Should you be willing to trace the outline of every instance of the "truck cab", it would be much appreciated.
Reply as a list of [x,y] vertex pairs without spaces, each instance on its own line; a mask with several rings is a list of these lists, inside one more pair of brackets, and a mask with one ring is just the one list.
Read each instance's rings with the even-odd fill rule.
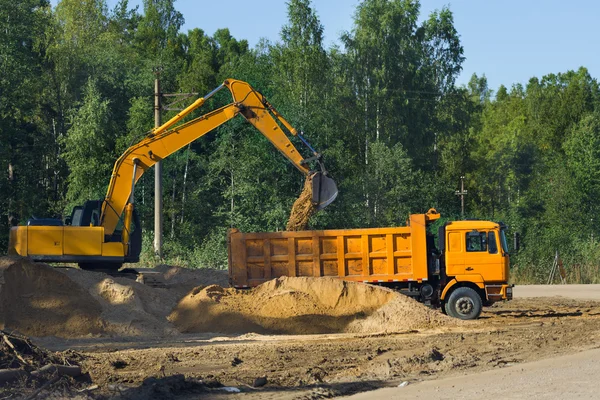
[[488,221],[469,220],[449,222],[440,228],[438,238],[439,242],[438,246],[441,253],[440,261],[442,265],[441,288],[443,288],[440,297],[445,310],[448,314],[465,320],[472,312],[476,312],[478,300],[474,296],[474,292],[479,296],[483,305],[490,305],[497,301],[512,299],[512,286],[507,284],[509,273],[509,257],[505,232],[506,226],[502,224]]

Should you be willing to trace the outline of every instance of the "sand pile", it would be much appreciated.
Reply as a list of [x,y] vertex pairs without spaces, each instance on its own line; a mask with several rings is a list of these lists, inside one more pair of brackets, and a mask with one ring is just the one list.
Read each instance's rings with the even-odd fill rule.
[[0,257],[0,329],[13,330],[33,337],[54,336],[66,338],[78,338],[91,336],[146,337],[158,337],[183,333],[251,333],[304,334],[346,332],[363,333],[395,332],[434,327],[459,323],[392,290],[330,278],[280,278],[246,291],[222,287],[227,281],[226,271],[202,270],[189,270],[168,266],[160,266],[152,272],[165,287],[146,286],[131,279],[71,268],[55,268],[25,259]]
[[54,336],[70,338],[101,335],[118,336],[160,336],[178,333],[167,318],[180,299],[196,286],[214,283],[227,284],[227,272],[210,270],[187,270],[175,267],[161,266],[156,269],[165,288],[150,287],[126,278],[116,278],[103,273],[86,271],[72,268],[54,268],[44,264],[32,262],[26,259],[3,257],[0,261],[0,329],[16,330],[30,336]]
[[307,228],[310,217],[314,214],[315,208],[312,202],[312,176],[307,176],[304,185],[303,189],[298,199],[294,202],[286,228],[287,231],[297,231],[306,230]]
[[213,284],[224,286],[228,286],[228,282],[229,276],[227,270],[220,270],[204,268],[200,269],[190,269],[162,264],[157,266],[154,271],[159,272],[161,276],[161,282],[167,287],[173,290],[183,290],[186,294],[192,289],[198,286],[205,286]]
[[63,273],[44,264],[35,264],[23,259],[2,258],[0,262],[0,329],[11,330],[15,329],[25,334],[33,336],[53,336],[71,337],[89,334],[98,334],[104,332],[101,316],[102,312],[102,307],[98,300]]
[[327,278],[299,278],[283,277],[268,282],[248,291],[225,289],[216,285],[196,289],[181,300],[169,318],[181,332],[258,333],[293,334],[309,334],[343,332],[363,333],[396,332],[445,325],[452,325],[458,322],[389,289]]
[[[68,268],[64,268],[59,272],[69,278],[80,288],[84,290],[97,301],[101,308],[100,318],[104,334],[120,336],[165,335],[177,333],[166,319],[173,307],[181,296],[180,293],[164,288],[155,288],[146,286],[131,279],[123,278],[117,278],[101,273]],[[84,336],[88,332],[80,331],[78,336]]]

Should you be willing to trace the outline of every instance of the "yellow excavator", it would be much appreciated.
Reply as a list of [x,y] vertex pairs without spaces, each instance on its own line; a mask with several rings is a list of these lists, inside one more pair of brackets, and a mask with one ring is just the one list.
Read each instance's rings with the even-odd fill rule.
[[[323,209],[337,197],[337,186],[329,176],[323,164],[321,154],[314,150],[304,137],[284,119],[262,94],[243,81],[228,79],[213,91],[196,101],[160,127],[154,129],[143,139],[126,150],[116,162],[105,199],[86,201],[83,206],[74,207],[72,214],[63,221],[59,219],[30,219],[25,226],[13,226],[10,231],[9,254],[31,257],[34,261],[78,263],[81,268],[96,270],[117,270],[125,263],[139,262],[142,238],[139,217],[134,207],[134,187],[144,172],[155,164],[197,139],[235,117],[239,114],[254,126],[299,170],[306,176],[312,176],[312,201],[316,210]],[[180,125],[175,125],[206,102],[210,98],[225,87],[231,92],[233,102]],[[288,134],[298,137],[310,150],[312,156],[304,158],[288,138]],[[320,169],[314,172],[308,165],[313,161]]]

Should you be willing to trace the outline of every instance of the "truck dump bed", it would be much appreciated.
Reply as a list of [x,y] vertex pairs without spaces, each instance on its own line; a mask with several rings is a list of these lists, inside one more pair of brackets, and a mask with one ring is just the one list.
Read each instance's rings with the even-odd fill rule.
[[426,242],[426,214],[417,214],[410,217],[409,226],[405,227],[285,232],[251,233],[243,233],[234,229],[230,231],[228,239],[229,267],[230,284],[235,287],[251,287],[256,286],[268,280],[283,276],[302,277],[338,277],[349,281],[376,282],[425,281],[428,279]]

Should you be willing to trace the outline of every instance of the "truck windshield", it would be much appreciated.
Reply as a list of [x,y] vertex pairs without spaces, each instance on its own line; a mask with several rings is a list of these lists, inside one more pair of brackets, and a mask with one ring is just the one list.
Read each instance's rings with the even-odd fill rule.
[[508,253],[508,249],[506,237],[504,229],[501,229],[500,232],[501,243],[502,249],[505,252],[503,253]]

